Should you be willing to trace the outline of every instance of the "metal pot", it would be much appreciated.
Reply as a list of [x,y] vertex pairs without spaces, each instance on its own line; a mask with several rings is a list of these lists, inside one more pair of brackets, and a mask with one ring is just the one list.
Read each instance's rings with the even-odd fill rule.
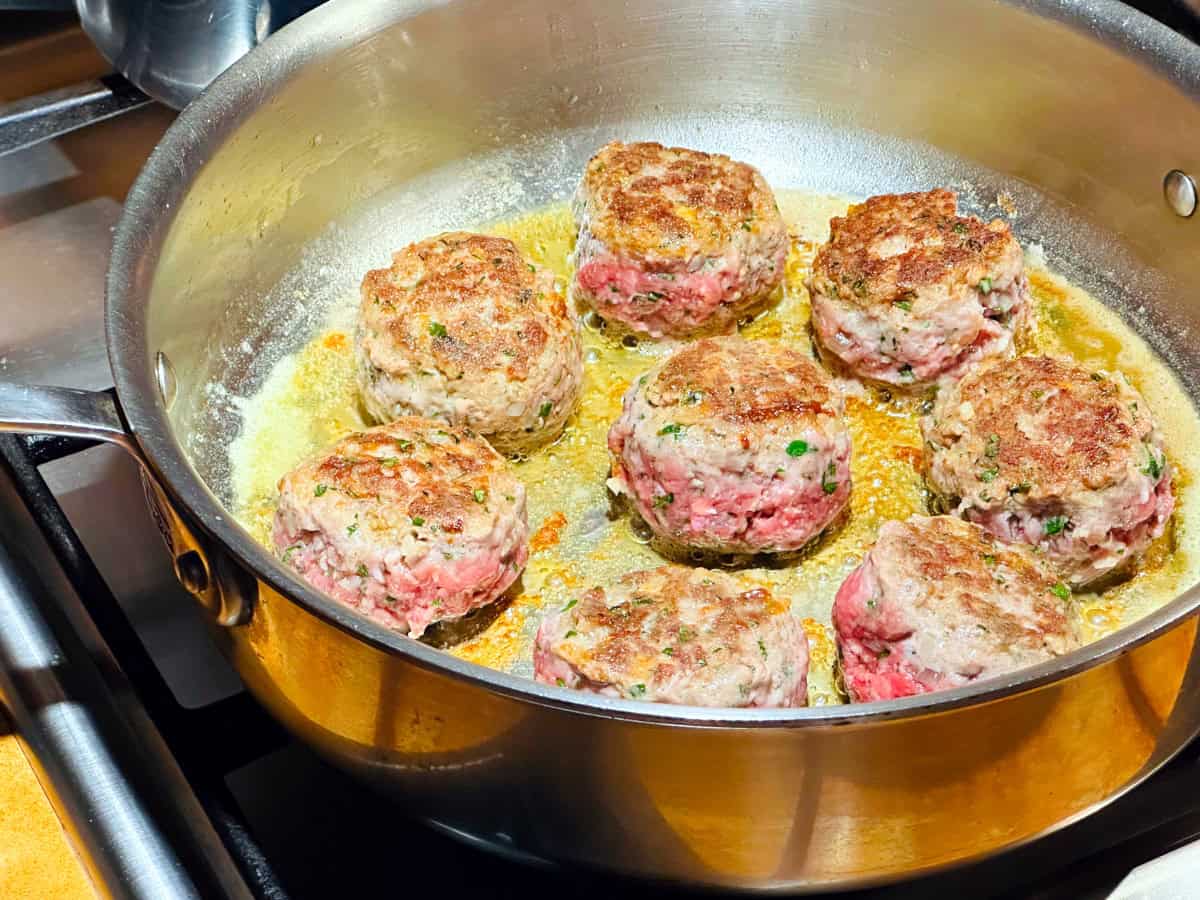
[[0,156],[135,109],[154,99],[174,108],[182,108],[199,94],[220,72],[270,34],[323,0],[73,0],[19,0],[16,8],[39,11],[60,11],[74,7],[83,28],[109,63],[120,73],[74,85],[0,107]]
[[468,664],[360,618],[297,580],[231,518],[228,445],[241,415],[226,399],[261,382],[271,350],[299,346],[312,327],[303,301],[279,297],[278,283],[297,269],[312,276],[296,290],[320,293],[322,278],[361,277],[351,244],[324,269],[305,267],[309,244],[365,204],[406,213],[383,220],[401,230],[472,223],[566,194],[589,152],[605,138],[655,136],[725,150],[758,163],[773,183],[858,193],[942,183],[1015,198],[1021,238],[1046,241],[1053,264],[1112,304],[1160,351],[1193,397],[1200,396],[1200,350],[1185,337],[1200,328],[1200,222],[1185,219],[1187,184],[1174,177],[1174,212],[1161,193],[1167,171],[1200,172],[1200,50],[1121,4],[1088,0],[748,3],[689,0],[655,4],[474,0],[436,4],[334,0],[251,51],[182,115],[150,159],[127,201],[108,276],[107,339],[119,398],[9,385],[0,388],[0,416],[10,429],[82,434],[120,443],[141,460],[182,580],[211,612],[222,642],[252,693],[303,740],[378,788],[402,792],[411,811],[460,836],[524,858],[567,861],[687,883],[796,890],[883,882],[996,853],[1086,814],[1143,780],[1200,730],[1196,588],[1116,634],[1054,662],[927,698],[799,710],[720,710],[663,706],[580,695]]

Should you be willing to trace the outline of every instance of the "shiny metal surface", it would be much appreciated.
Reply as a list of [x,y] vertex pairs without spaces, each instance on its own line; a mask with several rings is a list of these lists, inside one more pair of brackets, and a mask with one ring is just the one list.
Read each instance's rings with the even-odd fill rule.
[[[123,423],[115,401],[110,394],[62,387],[37,386],[0,382],[0,432],[33,433],[86,438],[118,445],[142,462],[140,452]],[[156,523],[174,561],[176,576],[185,589],[210,613],[217,624],[229,627],[244,624],[249,618],[257,592],[254,579],[226,560],[224,554],[212,550],[207,541],[200,539],[168,503],[160,487],[149,477],[143,477],[143,486],[152,511],[156,512]]]
[[1186,218],[1191,216],[1195,213],[1197,206],[1197,190],[1195,182],[1188,174],[1178,170],[1173,170],[1165,176],[1163,186],[1164,196],[1168,204],[1177,215]]
[[173,760],[89,620],[44,538],[14,489],[7,463],[0,459],[0,703],[15,722],[24,747],[98,890],[104,896],[142,900],[250,896]]
[[[409,808],[466,837],[507,833],[512,852],[697,883],[800,890],[887,880],[985,855],[1033,838],[1115,797],[1151,772],[1200,729],[1194,588],[1141,622],[1058,661],[930,698],[807,710],[707,710],[582,696],[462,663],[361,619],[294,579],[228,516],[228,446],[239,420],[232,398],[254,389],[272,360],[311,334],[324,313],[321,283],[352,277],[357,249],[333,223],[406,209],[405,228],[469,224],[564,196],[590,149],[607,137],[652,135],[724,149],[761,163],[774,183],[850,193],[947,182],[982,199],[1010,192],[1019,207],[1018,233],[1053,250],[1052,263],[1115,307],[1158,349],[1193,396],[1200,396],[1200,357],[1184,336],[1200,326],[1194,228],[1169,211],[1143,173],[1200,167],[1200,50],[1115,2],[963,2],[950,17],[941,3],[717,3],[695,0],[641,7],[476,0],[439,4],[334,1],[254,50],[179,118],[135,185],[117,236],[108,285],[108,342],[123,413],[160,487],[164,521],[178,509],[219,557],[259,576],[258,598],[246,623],[219,632],[244,681],[279,718],[332,759],[382,788],[403,792]],[[156,382],[157,353],[172,359],[178,390],[169,415]],[[979,68],[977,35],[1007,49]],[[1107,90],[1080,96],[1077,84],[1100,80]]]
[[8,413],[4,422],[0,424],[0,431],[40,433],[79,437],[107,441],[133,449],[113,398],[107,394],[68,388],[32,387],[20,384],[0,383],[0,404]]
[[[0,380],[103,390],[113,386],[104,340],[104,280],[113,233],[127,190],[175,114],[161,103],[152,105],[0,158],[0,355]],[[92,558],[142,636],[179,701],[187,708],[217,700],[239,690],[239,680],[203,629],[204,614],[177,582],[171,557],[161,551],[157,529],[143,499],[138,465],[116,447],[99,446],[42,467],[42,474],[58,496]],[[0,36],[0,102],[105,75],[111,69],[76,23],[63,22],[38,29],[10,29]]]
[[100,122],[149,103],[151,99],[120,78],[107,77],[61,89],[0,107],[0,156],[28,147],[96,122]]
[[85,30],[116,69],[150,96],[177,109],[186,105],[227,67],[275,31],[322,0],[192,0],[182,3],[177,0],[77,0],[77,8]]
[[22,99],[0,109],[0,156],[121,114],[149,103],[152,97],[178,110],[187,104],[235,60],[296,17],[319,4],[323,0],[192,0],[182,3],[177,0],[75,0],[83,26],[105,57],[124,77],[111,75]]

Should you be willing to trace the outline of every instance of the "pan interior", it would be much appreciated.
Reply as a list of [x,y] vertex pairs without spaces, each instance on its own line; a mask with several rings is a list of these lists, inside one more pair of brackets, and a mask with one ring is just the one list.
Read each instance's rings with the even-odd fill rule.
[[[260,501],[245,476],[248,443],[273,414],[270,385],[302,350],[332,332],[351,335],[359,281],[404,244],[444,229],[490,227],[566,201],[589,154],[608,139],[648,139],[721,152],[755,164],[810,230],[848,198],[941,185],[956,189],[963,207],[982,216],[1008,215],[1022,244],[1044,250],[1047,267],[1109,309],[1147,344],[1173,375],[1139,383],[1160,415],[1180,423],[1167,448],[1181,465],[1181,522],[1197,504],[1190,500],[1195,396],[1200,385],[1196,355],[1186,337],[1196,315],[1179,251],[1189,242],[1158,204],[1157,180],[1166,148],[1115,143],[1131,132],[1150,142],[1132,119],[1173,122],[1153,137],[1167,143],[1188,124],[1163,112],[1178,107],[1200,125],[1200,115],[1167,82],[1068,26],[995,3],[969,4],[977,23],[1013,49],[999,75],[981,74],[971,91],[918,91],[909,80],[947,85],[971,64],[971,43],[928,4],[854,18],[839,4],[779,4],[768,18],[690,17],[696,3],[618,21],[604,4],[579,4],[545,35],[545,8],[533,2],[511,5],[507,22],[531,26],[500,49],[467,24],[487,3],[459,3],[381,28],[294,73],[236,125],[189,190],[168,235],[153,286],[147,332],[151,357],[161,349],[175,366],[179,388],[170,413],[174,430],[196,471],[236,519],[262,534],[246,504]],[[291,417],[295,440],[279,447],[279,474],[317,440],[311,419]],[[1085,102],[1106,108],[1079,109],[1072,74],[1109,78],[1113,91]],[[798,611],[827,622],[829,593],[797,599]],[[1159,606],[1192,581],[1192,554],[1184,547],[1185,568],[1154,603]],[[528,623],[503,667],[526,672]],[[652,59],[656,71],[677,73],[649,87],[633,73]],[[1103,133],[1107,154],[1090,153],[1083,123]],[[1145,176],[1130,176],[1132,153],[1144,155]],[[702,71],[693,64],[696,45],[711,53]],[[758,47],[753,68],[743,57],[745,45]],[[565,277],[564,259],[545,260]],[[1176,530],[1176,540],[1190,541],[1193,529]],[[850,554],[830,582],[854,563]],[[596,61],[610,38],[612,54]]]
[[[775,185],[794,241],[785,296],[777,307],[743,328],[743,333],[809,348],[804,273],[832,215],[842,214],[852,196],[945,184],[959,191],[965,207],[984,217],[1007,215],[1026,226],[1028,208],[1045,213],[1045,202],[1028,188],[935,153],[829,129],[820,144],[813,124],[797,127],[785,146],[803,145],[787,158],[762,159],[752,143],[731,148],[709,122],[628,123],[607,133],[562,136],[552,144],[467,161],[387,193],[327,229],[267,296],[258,330],[250,329],[235,352],[243,355],[248,383],[228,398],[240,425],[220,462],[228,473],[224,488],[230,507],[254,537],[269,546],[276,482],[288,469],[351,430],[371,425],[355,395],[353,345],[359,283],[367,269],[386,265],[393,250],[438,231],[463,228],[512,236],[529,256],[569,281],[572,221],[565,201],[588,154],[606,137],[642,137],[726,151],[760,165]],[[584,407],[560,442],[515,464],[529,491],[535,553],[524,577],[496,610],[432,635],[452,653],[516,674],[531,675],[533,636],[542,615],[591,585],[608,583],[627,570],[663,563],[630,516],[615,509],[605,490],[604,429],[617,414],[623,390],[669,346],[646,341],[632,349],[594,327],[584,334],[588,357]],[[1192,520],[1200,505],[1192,496],[1193,448],[1200,447],[1200,425],[1181,387],[1143,342],[1090,296],[1052,273],[1061,265],[1057,239],[1078,232],[1065,217],[1045,230],[1022,227],[1035,289],[1038,326],[1027,350],[1073,353],[1089,365],[1127,370],[1163,419],[1181,496],[1176,530],[1156,543],[1137,579],[1078,599],[1085,634],[1095,639],[1169,600],[1195,580],[1200,558],[1183,539],[1200,531]],[[883,520],[926,511],[917,461],[922,450],[917,423],[922,399],[867,391],[851,399],[849,416],[855,441],[855,495],[851,519],[794,565],[731,564],[746,577],[790,600],[793,611],[804,619],[812,650],[810,703],[839,703],[829,611],[838,584],[858,562]],[[846,153],[858,162],[853,171],[892,172],[890,179],[806,182],[805,160]],[[1090,273],[1076,275],[1120,304],[1123,295]],[[210,390],[218,398],[229,386],[215,381]],[[287,320],[289,329],[275,333],[274,323]]]

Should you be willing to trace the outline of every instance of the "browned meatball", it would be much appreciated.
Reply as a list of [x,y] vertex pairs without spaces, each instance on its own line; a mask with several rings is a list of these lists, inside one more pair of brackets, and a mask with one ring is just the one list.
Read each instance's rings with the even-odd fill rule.
[[454,231],[416,243],[395,254],[390,268],[371,271],[364,277],[357,343],[360,387],[366,408],[377,420],[387,421],[402,415],[419,415],[467,427],[483,435],[502,453],[525,451],[558,435],[577,403],[582,381],[582,351],[577,329],[551,273],[526,261],[510,239]]
[[630,144],[615,142],[604,146],[589,162],[574,203],[579,231],[576,252],[575,295],[593,307],[601,316],[653,337],[727,331],[764,301],[782,281],[788,244],[787,231],[769,186],[755,168],[725,156],[647,142]]
[[817,254],[808,280],[814,328],[822,351],[859,376],[896,385],[927,383],[961,374],[980,361],[1012,355],[1014,335],[1026,319],[1029,302],[1021,248],[1004,221],[983,222],[972,216],[958,216],[956,195],[946,189],[920,193],[875,196],[851,208],[845,217],[831,219],[831,237]]

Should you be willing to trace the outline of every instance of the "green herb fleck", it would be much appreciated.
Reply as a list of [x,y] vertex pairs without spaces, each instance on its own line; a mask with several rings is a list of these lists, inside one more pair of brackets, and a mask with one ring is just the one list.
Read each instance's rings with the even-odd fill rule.
[[889,648],[884,648],[876,652],[877,659],[883,659],[889,656],[891,652]]
[[749,222],[744,222],[740,225],[742,229],[748,232],[752,230],[752,228]]
[[662,648],[662,653],[669,657],[673,657],[674,653],[674,648],[670,646]]
[[472,494],[476,503],[483,504],[487,498],[487,494],[486,490],[480,489],[475,489]]
[[988,437],[985,449],[985,455],[989,458],[995,459],[999,453],[1000,439],[998,434],[992,434]]
[[638,698],[644,696],[646,692],[646,686],[642,683],[631,685],[629,692],[630,698]]
[[911,300],[907,299],[895,301],[895,306],[907,312],[911,312],[913,304]]
[[961,222],[956,222],[953,227],[953,231],[957,234],[961,235],[965,235],[968,233],[968,229],[965,223]]
[[1163,461],[1159,459],[1151,448],[1147,444],[1146,448],[1147,456],[1147,464],[1140,469],[1143,473],[1154,479],[1159,479],[1162,474],[1164,467]]
[[431,321],[429,328],[430,335],[436,338],[445,337],[447,336],[447,331],[444,325],[435,321]]
[[984,277],[979,281],[978,286],[979,292],[985,295],[991,294],[992,286],[992,280],[988,277]]
[[526,265],[530,272],[536,272],[536,267],[531,263],[527,263]]
[[412,524],[417,527],[424,525],[425,521],[424,517],[418,516],[412,516],[410,520]]
[[676,423],[670,423],[661,428],[658,433],[660,435],[673,435],[678,440],[684,429],[683,426]]
[[323,496],[327,491],[329,487],[325,484],[317,484],[314,490],[314,495],[318,497]]
[[285,563],[289,562],[290,558],[296,550],[300,549],[301,545],[299,544],[294,544],[286,548],[282,556],[282,561]]
[[792,457],[799,457],[810,451],[810,447],[806,441],[797,439],[792,441],[787,445],[786,454]]
[[835,462],[831,461],[826,468],[822,476],[821,486],[825,494],[832,494],[838,490],[839,482],[835,480],[836,472],[836,466]]
[[766,646],[763,640],[759,639],[757,643],[761,655],[764,660],[767,659],[768,654]]
[[1067,601],[1070,597],[1070,590],[1064,583],[1058,582],[1050,588],[1051,592],[1062,601]]
[[360,577],[364,578],[368,577],[369,573],[368,569],[365,565],[360,563],[356,570],[356,574]]
[[1022,494],[1030,492],[1032,486],[1030,482],[1024,482],[1024,481],[1009,487],[1009,494],[1012,495]]
[[568,639],[577,636],[578,632],[574,629],[571,629],[566,632],[563,639]]
[[672,492],[668,492],[667,494],[659,495],[655,495],[653,499],[653,507],[656,509],[661,509],[671,505],[674,501],[674,496]]
[[409,440],[398,438],[396,442],[398,449],[402,452],[409,452],[413,446],[413,442]]
[[654,291],[648,291],[645,295],[650,299],[656,301],[662,299],[664,295],[662,293]]
[[686,625],[681,625],[678,630],[678,638],[681,643],[685,643],[694,637],[695,633]]
[[571,609],[577,604],[579,598],[572,598],[562,609],[563,612],[569,611]]
[[909,364],[903,364],[898,371],[900,376],[905,379],[911,380],[914,376],[912,366]]
[[347,535],[353,535],[357,531],[359,526],[357,522],[356,522],[349,525],[346,529]]
[[565,687],[565,681],[561,678],[556,678],[556,685],[560,687]]
[[398,465],[399,461],[398,457],[388,457],[381,459],[380,464],[382,468],[393,468]]
[[1068,518],[1064,516],[1055,516],[1046,520],[1043,526],[1043,530],[1046,535],[1055,535],[1064,531],[1068,524]]
[[538,414],[539,418],[544,419],[548,418],[553,408],[551,401],[545,401],[540,406]]
[[979,480],[988,483],[992,482],[998,475],[998,467],[993,466],[981,471],[978,476]]
[[985,564],[989,566],[994,566],[998,563],[995,555],[991,554],[983,554],[982,558]]
[[866,604],[868,608],[873,609],[877,608],[878,604],[878,598],[872,597],[868,599]]

